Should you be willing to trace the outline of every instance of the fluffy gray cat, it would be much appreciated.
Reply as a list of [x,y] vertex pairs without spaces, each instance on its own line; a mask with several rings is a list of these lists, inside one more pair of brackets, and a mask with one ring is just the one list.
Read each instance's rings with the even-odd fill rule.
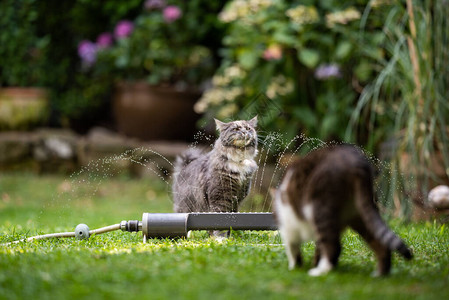
[[205,153],[197,149],[190,149],[177,158],[174,169],[173,189],[174,203],[174,211],[186,213],[191,212],[237,212],[239,205],[249,192],[252,177],[257,168],[254,158],[257,153],[257,134],[255,129],[257,124],[257,116],[248,121],[242,120],[225,123],[215,120],[216,125],[220,135],[210,152]]

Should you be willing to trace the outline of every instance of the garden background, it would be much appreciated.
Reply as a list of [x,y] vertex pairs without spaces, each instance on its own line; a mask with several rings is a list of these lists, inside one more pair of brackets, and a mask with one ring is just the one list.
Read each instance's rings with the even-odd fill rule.
[[[335,287],[343,286],[341,296],[394,297],[415,286],[418,295],[442,297],[447,279],[447,207],[428,200],[428,193],[435,186],[449,184],[449,96],[449,7],[447,1],[379,0],[326,1],[248,0],[219,1],[193,0],[65,1],[5,0],[0,3],[0,190],[1,243],[43,232],[72,230],[73,225],[83,221],[93,227],[104,226],[121,218],[138,219],[143,211],[171,212],[170,184],[171,164],[177,154],[190,147],[207,146],[215,139],[214,118],[226,121],[250,118],[258,114],[260,148],[258,182],[244,210],[258,211],[271,209],[266,190],[277,183],[292,155],[301,154],[326,144],[346,142],[358,145],[371,157],[378,170],[376,185],[379,194],[381,211],[418,254],[417,263],[410,266],[399,261],[400,278],[389,288],[387,282],[367,283],[364,276],[372,266],[357,267],[359,260],[343,259],[343,277],[330,277],[327,282]],[[198,244],[159,242],[150,247],[139,243],[139,237],[114,234],[110,238],[95,236],[93,242],[39,242],[2,249],[0,279],[2,293],[9,299],[33,295],[64,295],[64,289],[55,289],[58,285],[69,287],[67,298],[82,296],[116,297],[124,287],[116,284],[123,279],[142,284],[149,272],[139,266],[142,253],[156,255],[162,263],[145,261],[168,281],[157,289],[157,297],[166,297],[169,286],[179,287],[181,297],[209,297],[218,286],[217,271],[209,262],[211,252],[218,251],[226,258],[213,261],[231,268],[223,282],[241,287],[221,295],[235,298],[253,285],[232,266],[235,252],[243,251],[246,262],[238,260],[245,270],[269,285],[259,288],[272,296],[296,296],[301,293],[294,284],[296,277],[307,281],[302,273],[284,275],[282,249],[257,247],[259,243],[276,244],[280,240],[269,232],[257,237],[247,233],[236,233],[236,239],[223,248],[200,234]],[[196,277],[205,280],[207,288],[200,292],[194,282],[188,289],[163,267],[163,263],[187,276],[187,265],[182,263],[183,257],[195,270]],[[350,232],[345,238],[352,255],[373,258],[368,249],[357,250],[362,243]],[[110,268],[124,269],[123,259],[139,271],[135,274],[102,276],[101,272]],[[74,256],[91,282],[71,274],[69,262]],[[253,274],[255,266],[268,261],[266,277]],[[365,288],[352,288],[350,272],[355,268],[358,273],[355,280]],[[38,273],[30,275],[33,264],[46,261]],[[311,284],[308,295],[320,295],[320,286]],[[148,290],[140,287],[133,295],[146,295]],[[88,276],[90,267],[98,267],[100,271]],[[200,276],[200,265],[205,267],[205,277]],[[274,282],[269,274],[283,278]],[[94,293],[95,283],[99,283],[99,291]],[[251,250],[259,253],[250,259]],[[15,267],[25,270],[16,274]],[[238,284],[231,276],[242,279]],[[179,257],[171,261],[173,252]],[[421,222],[405,224],[409,220]]]
[[[1,12],[0,85],[2,89],[1,131],[24,129],[29,130],[38,125],[56,128],[67,128],[84,135],[96,125],[145,140],[173,140],[192,141],[196,131],[203,130],[208,134],[214,134],[212,119],[233,120],[260,114],[259,130],[262,137],[278,131],[286,143],[301,134],[327,142],[332,140],[354,143],[390,163],[388,196],[393,199],[394,190],[401,190],[418,204],[424,205],[427,192],[435,185],[447,182],[448,166],[447,122],[449,117],[447,100],[448,72],[446,65],[448,54],[447,8],[444,1],[267,1],[148,1],[73,1],[69,3],[54,1],[11,0],[1,2]],[[21,104],[15,109],[6,90],[12,87],[39,87],[38,97],[46,100],[27,109]],[[130,101],[143,102],[149,92],[164,99],[156,103],[130,107]],[[183,101],[174,100],[182,92]],[[293,144],[298,145],[302,138],[297,138]]]

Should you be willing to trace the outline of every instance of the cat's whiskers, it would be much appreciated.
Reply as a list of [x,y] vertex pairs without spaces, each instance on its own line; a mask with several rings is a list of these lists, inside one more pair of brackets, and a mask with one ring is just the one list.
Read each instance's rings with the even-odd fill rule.
[[237,121],[226,123],[216,120],[217,128],[221,134],[214,144],[212,150],[206,153],[201,153],[192,149],[177,160],[175,167],[173,190],[175,212],[210,211],[214,212],[237,211],[238,206],[247,195],[251,184],[251,179],[257,167],[254,157],[257,153],[257,135],[255,129],[257,118],[247,121]]

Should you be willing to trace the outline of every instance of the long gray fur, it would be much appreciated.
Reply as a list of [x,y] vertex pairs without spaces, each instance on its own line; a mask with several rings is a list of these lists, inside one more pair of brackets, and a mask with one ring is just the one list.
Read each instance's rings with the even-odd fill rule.
[[191,212],[237,212],[239,205],[249,192],[252,177],[257,168],[254,158],[257,153],[257,134],[255,129],[257,124],[257,117],[247,121],[243,120],[226,123],[215,120],[220,135],[211,151],[206,153],[197,149],[190,149],[177,158],[174,169],[173,185],[174,211],[186,213]]

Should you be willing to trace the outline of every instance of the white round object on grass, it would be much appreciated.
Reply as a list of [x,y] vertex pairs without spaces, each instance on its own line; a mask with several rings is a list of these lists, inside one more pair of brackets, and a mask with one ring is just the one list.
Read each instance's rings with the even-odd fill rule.
[[80,240],[83,239],[88,239],[90,235],[89,232],[89,227],[85,224],[80,224],[76,226],[75,231],[75,237]]
[[428,200],[432,207],[441,209],[448,208],[449,208],[449,187],[445,185],[440,185],[435,187],[429,192],[428,196]]

